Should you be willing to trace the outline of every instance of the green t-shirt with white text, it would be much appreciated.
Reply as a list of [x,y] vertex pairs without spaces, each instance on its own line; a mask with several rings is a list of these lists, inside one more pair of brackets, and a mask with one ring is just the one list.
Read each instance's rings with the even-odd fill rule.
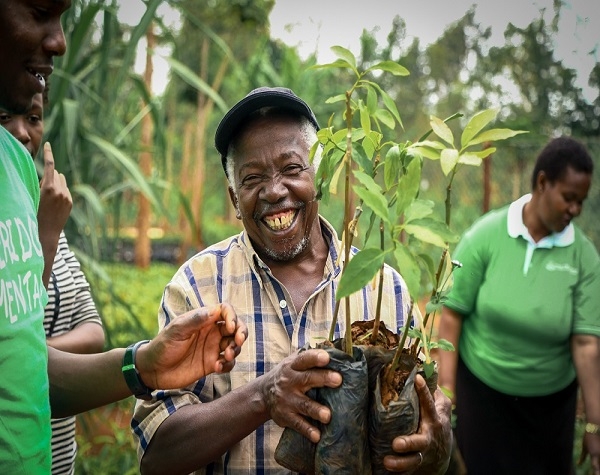
[[42,276],[44,261],[39,240],[36,214],[39,200],[39,185],[31,155],[4,128],[0,126],[0,474],[49,474],[51,465],[49,388],[47,370],[48,356],[43,326],[44,308],[47,301],[47,294],[42,282]]

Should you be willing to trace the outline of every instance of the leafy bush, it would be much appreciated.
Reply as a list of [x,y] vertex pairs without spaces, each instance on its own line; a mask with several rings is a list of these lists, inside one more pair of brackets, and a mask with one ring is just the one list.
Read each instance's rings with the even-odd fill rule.
[[174,265],[163,263],[154,263],[147,269],[140,269],[130,264],[116,263],[104,263],[103,267],[110,280],[106,281],[96,280],[91,284],[95,300],[104,324],[107,337],[106,349],[117,347],[123,347],[142,339],[150,339],[157,333],[157,313],[164,288],[178,268]]

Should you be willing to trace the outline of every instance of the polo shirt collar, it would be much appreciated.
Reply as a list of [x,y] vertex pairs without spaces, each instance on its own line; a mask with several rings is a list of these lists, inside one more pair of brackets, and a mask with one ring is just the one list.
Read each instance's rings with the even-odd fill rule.
[[564,247],[571,245],[574,241],[575,233],[573,223],[570,223],[564,230],[559,233],[555,232],[543,238],[539,241],[535,243],[523,221],[523,208],[532,199],[532,194],[528,193],[509,205],[507,223],[509,237],[513,238],[522,237],[528,242],[537,247],[541,248]]

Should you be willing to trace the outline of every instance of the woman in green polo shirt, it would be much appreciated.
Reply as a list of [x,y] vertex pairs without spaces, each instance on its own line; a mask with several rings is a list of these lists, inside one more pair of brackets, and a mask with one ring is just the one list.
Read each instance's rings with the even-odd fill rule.
[[570,220],[579,215],[591,184],[593,162],[587,150],[577,141],[563,136],[550,141],[538,156],[532,176],[532,192],[507,206],[484,215],[464,234],[452,257],[464,265],[454,273],[454,285],[445,302],[438,336],[453,342],[457,351],[440,353],[439,384],[453,392],[457,416],[456,435],[469,475],[487,474],[571,474],[575,415],[578,383],[581,388],[588,422],[584,443],[592,458],[592,464],[600,474],[600,258],[594,246]]

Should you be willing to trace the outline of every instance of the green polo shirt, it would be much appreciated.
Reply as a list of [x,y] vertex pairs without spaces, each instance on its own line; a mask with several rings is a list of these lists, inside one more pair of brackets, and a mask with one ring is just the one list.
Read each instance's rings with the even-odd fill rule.
[[563,388],[573,381],[576,375],[571,355],[570,338],[573,333],[600,336],[600,258],[592,242],[572,223],[560,233],[555,233],[535,243],[523,223],[522,212],[524,205],[531,199],[531,195],[525,195],[511,205],[484,215],[466,232],[455,250],[453,258],[461,262],[463,267],[455,270],[453,287],[444,304],[464,316],[458,351],[467,366],[483,383],[501,392],[517,396],[537,396],[550,394]]

